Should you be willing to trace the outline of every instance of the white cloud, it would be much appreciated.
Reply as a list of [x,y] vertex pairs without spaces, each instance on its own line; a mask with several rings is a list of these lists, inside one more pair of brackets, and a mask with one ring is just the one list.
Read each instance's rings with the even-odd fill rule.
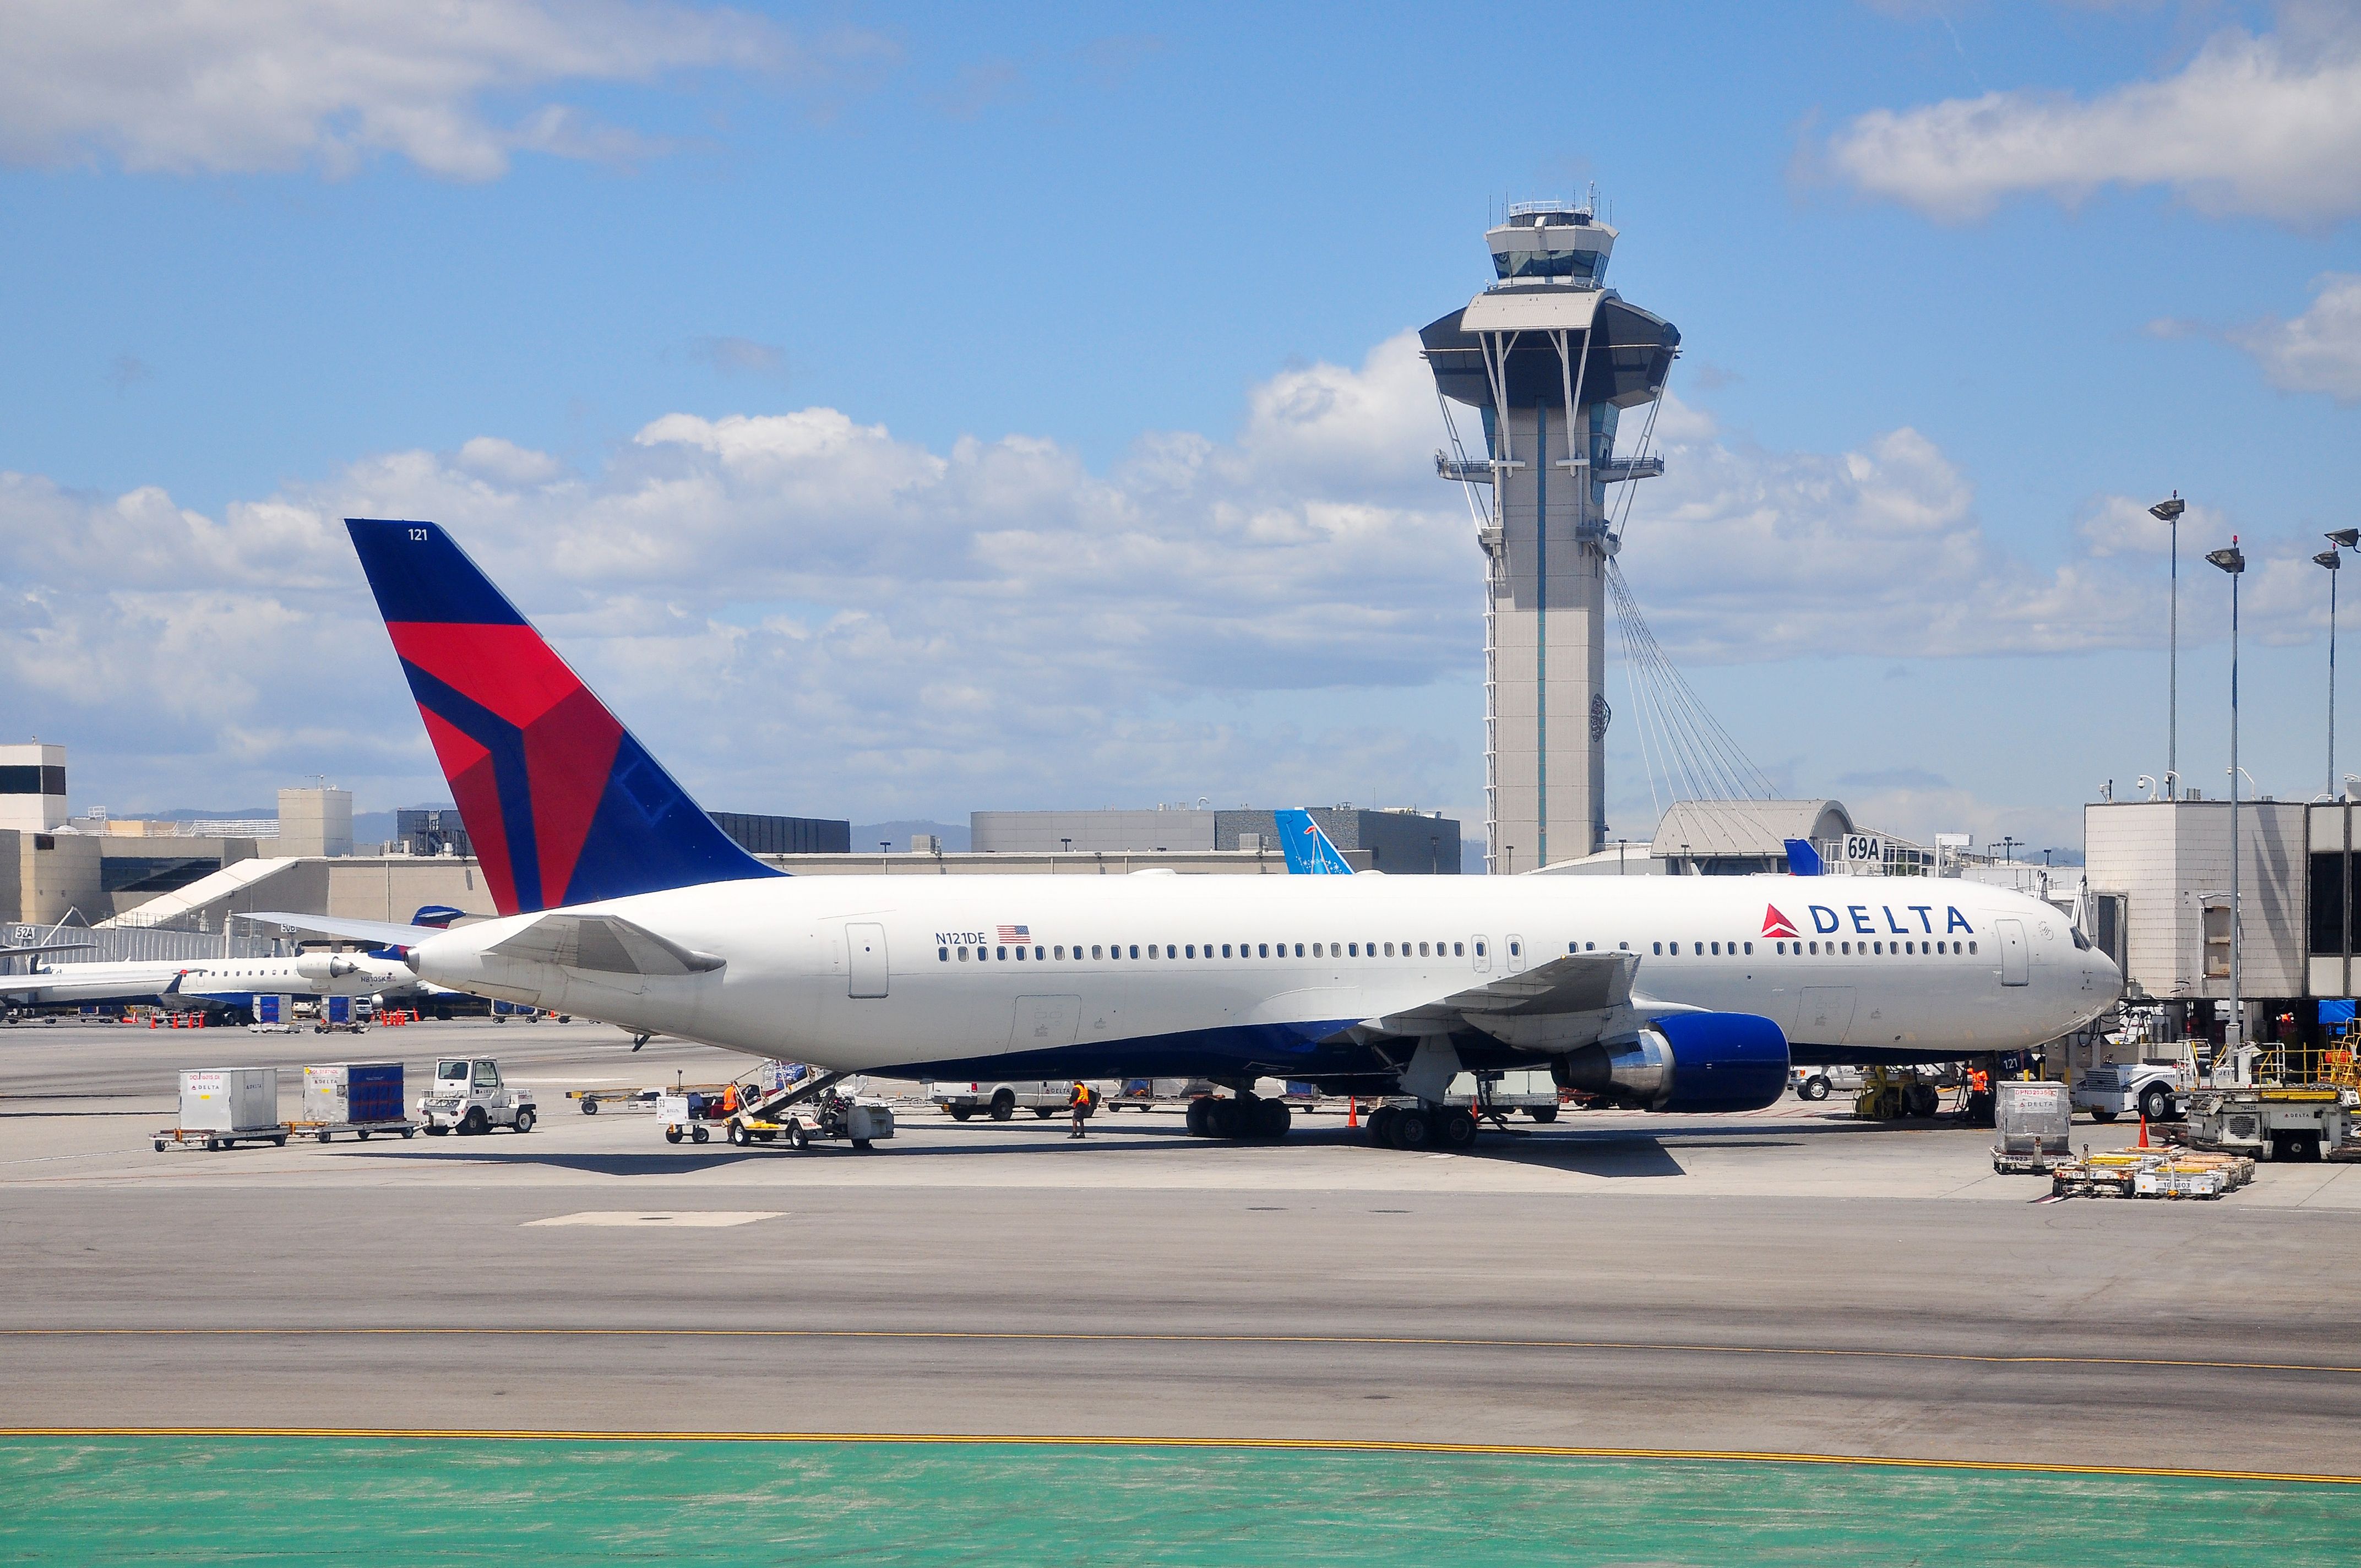
[[2213,36],[2181,71],[2158,80],[2130,83],[2090,98],[2021,90],[1860,115],[1828,142],[1825,152],[1833,170],[1866,193],[1898,200],[1947,221],[1979,218],[2012,193],[2042,192],[2076,203],[2105,185],[2161,185],[2208,214],[2253,214],[2296,225],[2316,225],[2361,214],[2361,27],[2347,7],[2287,6],[2276,32],[2257,35],[2234,27]]
[[629,163],[661,146],[561,103],[528,104],[503,125],[499,107],[567,83],[646,82],[679,71],[713,69],[804,81],[891,55],[884,39],[846,29],[802,42],[770,22],[734,11],[646,0],[476,0],[461,5],[395,0],[161,0],[103,6],[83,0],[17,0],[8,7],[5,47],[0,49],[0,160],[44,167],[106,158],[131,170],[225,172],[315,168],[340,174],[376,154],[401,157],[436,175],[472,181],[500,177],[516,149]]
[[2253,355],[2270,384],[2285,391],[2325,393],[2347,407],[2361,401],[2361,274],[2328,273],[2314,281],[2315,297],[2308,310],[2292,319],[2268,321],[2229,331],[2223,335]]
[[[1359,367],[1306,366],[1255,388],[1233,437],[1157,432],[1103,473],[1056,442],[1022,436],[930,449],[836,410],[653,420],[592,473],[489,434],[449,453],[394,451],[208,517],[148,487],[114,497],[69,492],[38,477],[0,476],[0,674],[19,727],[75,745],[82,776],[145,779],[149,799],[263,799],[277,782],[327,770],[379,802],[432,790],[433,765],[338,521],[347,514],[443,521],[650,742],[719,806],[894,816],[1000,803],[1112,805],[1165,796],[1470,803],[1480,788],[1480,560],[1462,498],[1433,476],[1433,387],[1407,333],[1377,346]],[[1922,433],[1903,428],[1840,454],[1762,451],[1671,399],[1658,424],[1670,472],[1642,485],[1623,564],[1664,643],[1688,663],[1799,659],[1832,649],[1926,658],[2153,643],[2162,582],[2142,535],[2122,548],[2111,531],[2137,511],[2120,497],[2093,501],[2062,565],[2037,568],[1985,534],[1968,478]],[[2282,631],[2310,635],[2300,590],[2260,562],[2250,587],[2291,593]],[[2191,556],[2220,540],[2202,517],[2183,529]]]

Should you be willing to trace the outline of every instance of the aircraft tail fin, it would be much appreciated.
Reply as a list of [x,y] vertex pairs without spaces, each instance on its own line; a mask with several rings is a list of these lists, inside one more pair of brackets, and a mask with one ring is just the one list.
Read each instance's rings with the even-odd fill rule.
[[1784,844],[1790,874],[1800,876],[1815,876],[1824,874],[1824,865],[1818,853],[1808,840],[1798,839],[1788,839]]
[[439,525],[417,521],[346,519],[350,534],[500,913],[509,915],[696,884],[779,874],[734,843],[606,707]]
[[1294,809],[1275,811],[1279,834],[1290,874],[1352,874],[1352,869],[1307,809]]

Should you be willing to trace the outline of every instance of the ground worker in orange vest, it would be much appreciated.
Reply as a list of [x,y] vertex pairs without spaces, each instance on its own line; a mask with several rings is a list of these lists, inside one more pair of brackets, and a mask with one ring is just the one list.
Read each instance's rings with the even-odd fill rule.
[[721,1099],[721,1108],[725,1117],[734,1114],[739,1110],[741,1102],[739,1086],[733,1081],[727,1085]]
[[1070,1094],[1069,1106],[1071,1117],[1071,1139],[1084,1138],[1084,1121],[1090,1113],[1093,1102],[1092,1091],[1082,1081],[1074,1080]]

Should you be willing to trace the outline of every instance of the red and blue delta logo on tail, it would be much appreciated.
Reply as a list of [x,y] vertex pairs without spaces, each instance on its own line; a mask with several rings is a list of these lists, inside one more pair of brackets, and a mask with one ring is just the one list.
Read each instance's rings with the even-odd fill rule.
[[1773,905],[1766,905],[1761,935],[1764,938],[1795,938],[1800,934],[1791,921]]
[[430,523],[347,519],[347,527],[500,912],[508,915],[710,882],[780,874],[740,850],[650,755],[440,527]]

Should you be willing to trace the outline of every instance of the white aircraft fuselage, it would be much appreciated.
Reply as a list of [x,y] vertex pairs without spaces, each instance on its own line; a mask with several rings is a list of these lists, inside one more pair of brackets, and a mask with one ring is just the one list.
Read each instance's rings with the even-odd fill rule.
[[[1149,872],[1126,875],[779,877],[716,883],[583,905],[551,914],[619,917],[716,966],[697,972],[638,973],[491,953],[548,916],[524,914],[433,936],[413,949],[412,966],[430,981],[763,1056],[909,1077],[1315,1076],[1367,1069],[1369,1031],[1347,1032],[1574,953],[1635,955],[1631,1005],[1638,1016],[1697,1010],[1771,1018],[1800,1060],[1919,1060],[2010,1052],[2056,1038],[2095,1017],[2120,994],[2121,975],[2053,906],[2004,889],[1963,881],[1848,877],[1226,877]],[[1501,1041],[1498,1058],[1533,1060],[1548,1051]]]
[[50,965],[26,975],[0,976],[0,1000],[28,1006],[104,1003],[159,1004],[175,1007],[250,1008],[256,994],[363,996],[414,982],[414,978],[401,962],[356,954],[315,955],[293,957],[118,961]]

